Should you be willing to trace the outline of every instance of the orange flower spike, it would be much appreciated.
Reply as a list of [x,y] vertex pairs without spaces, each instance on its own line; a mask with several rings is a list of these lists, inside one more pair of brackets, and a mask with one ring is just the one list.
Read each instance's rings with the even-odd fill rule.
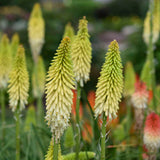
[[92,110],[94,110],[95,102],[95,92],[91,90],[92,91],[89,91],[87,98],[91,106]]
[[82,131],[82,136],[84,140],[90,143],[93,137],[93,134],[91,124],[89,122],[85,122],[83,126],[84,129]]
[[73,94],[73,97],[72,102],[73,100],[72,109],[72,113],[75,118],[76,114],[76,104],[77,94],[76,90],[72,90]]
[[[73,99],[72,110],[72,116],[75,121],[76,113],[76,105],[77,95],[77,91],[76,90],[72,90],[73,94],[73,98],[72,101]],[[82,119],[83,113],[83,107],[81,101],[80,104],[79,111],[80,119]]]
[[[110,128],[111,126],[111,128],[115,128],[116,126],[119,122],[119,118],[118,117],[114,119],[110,120],[109,121],[109,117],[108,116],[106,121],[108,125],[106,126]],[[100,129],[102,125],[102,119],[99,118],[98,121],[98,125]]]
[[148,103],[150,103],[153,97],[153,91],[151,90],[147,91],[149,92]]

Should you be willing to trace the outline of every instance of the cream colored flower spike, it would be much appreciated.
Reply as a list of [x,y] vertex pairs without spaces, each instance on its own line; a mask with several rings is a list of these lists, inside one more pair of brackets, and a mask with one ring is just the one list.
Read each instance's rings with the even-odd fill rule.
[[42,16],[40,5],[37,3],[36,3],[33,8],[30,19],[29,20],[28,33],[29,31],[29,41],[32,53],[33,58],[36,63],[38,59],[38,57],[39,53],[40,54],[42,47],[44,43],[45,29],[45,24],[44,20]]
[[69,24],[66,24],[64,32],[63,38],[67,36],[70,38],[71,42],[72,43],[75,37],[75,34],[74,29],[71,25],[71,23],[67,23]]
[[9,87],[8,85],[9,90],[8,91],[9,95],[9,99],[10,107],[11,107],[13,112],[16,111],[16,110],[18,106],[20,110],[23,110],[25,108],[25,104],[27,104],[28,95],[29,85],[29,78],[26,65],[25,58],[25,54],[23,46],[19,46],[15,59],[15,61],[13,65],[13,68],[10,74],[9,81]]
[[[153,29],[152,34],[153,34],[152,41],[154,43],[156,43],[159,37],[160,25],[160,4],[159,0],[154,0],[154,7],[153,11],[152,24],[153,27],[151,28]],[[144,21],[144,27],[143,34],[143,38],[146,44],[149,44],[150,36],[150,23],[151,15],[149,11],[148,11],[146,15],[146,17]]]
[[108,51],[106,54],[105,63],[103,64],[99,79],[98,80],[97,88],[96,93],[95,108],[94,106],[95,111],[95,115],[96,117],[104,112],[107,117],[108,115],[110,119],[114,118],[118,115],[116,115],[119,108],[119,101],[120,103],[123,87],[123,82],[122,67],[121,60],[118,43],[117,42],[116,40],[115,40],[110,43]]
[[66,36],[61,42],[56,53],[54,58],[49,69],[47,77],[46,92],[47,96],[46,97],[46,104],[47,108],[46,117],[45,117],[48,122],[48,124],[51,128],[51,132],[53,133],[53,137],[58,141],[66,128],[67,128],[69,121],[70,117],[71,109],[73,94],[72,89],[74,89],[74,80],[73,67],[71,62],[70,51],[70,39]]
[[16,55],[18,49],[19,43],[19,37],[17,33],[15,33],[12,37],[10,48],[10,52],[12,53],[12,60],[14,60],[14,58]]
[[46,73],[45,68],[42,57],[39,56],[38,59],[38,61],[34,68],[32,75],[32,85],[33,93],[34,97],[42,97],[43,93],[44,95],[45,81]]
[[9,40],[6,34],[4,34],[1,40],[0,45],[0,89],[4,89],[7,88],[8,78],[9,80],[9,75],[11,68],[12,63],[12,59],[9,46]]
[[79,22],[79,30],[72,45],[71,54],[73,62],[73,67],[76,81],[80,83],[80,87],[81,85],[83,88],[84,82],[86,83],[89,79],[89,74],[90,74],[92,53],[91,43],[90,43],[87,25],[88,22],[84,16]]

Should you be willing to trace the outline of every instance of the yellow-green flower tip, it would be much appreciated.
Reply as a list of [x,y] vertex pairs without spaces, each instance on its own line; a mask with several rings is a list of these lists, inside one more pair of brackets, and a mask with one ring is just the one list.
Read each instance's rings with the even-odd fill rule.
[[80,19],[79,22],[79,32],[85,32],[83,31],[88,32],[88,27],[87,29],[88,22],[85,16],[84,15],[83,19]]
[[12,37],[11,43],[16,43],[17,44],[18,43],[19,45],[19,36],[16,32]]
[[145,19],[144,22],[143,36],[143,38],[146,44],[150,43],[149,42],[150,34],[150,12],[148,11]]
[[56,53],[54,58],[49,69],[47,77],[46,92],[46,104],[47,108],[46,117],[45,117],[48,122],[48,124],[51,128],[51,132],[53,133],[53,137],[58,141],[66,128],[68,127],[69,123],[73,94],[72,89],[74,89],[74,76],[72,63],[70,55],[70,39],[66,36],[61,42]]
[[33,7],[33,9],[31,13],[31,17],[37,18],[41,18],[42,16],[41,8],[39,3],[35,3]]
[[10,51],[11,49],[12,57],[16,57],[14,56],[16,55],[19,44],[19,37],[17,33],[15,33],[12,37]]
[[159,0],[154,0],[154,4],[153,17],[153,41],[152,39],[153,43],[156,43],[159,38],[160,26],[160,4]]
[[33,93],[34,97],[39,98],[37,97],[42,97],[43,93],[44,93],[45,81],[46,74],[45,72],[45,68],[42,57],[39,56],[37,64],[36,64],[32,74],[32,83]]
[[89,76],[91,67],[92,50],[91,45],[89,38],[88,30],[87,25],[88,21],[85,19],[81,19],[79,22],[79,30],[72,44],[71,54],[73,63],[73,67],[75,75],[75,78],[78,83],[80,83],[81,86],[83,86],[85,82],[87,82],[89,80]]
[[124,87],[124,96],[131,96],[134,92],[135,88],[134,84],[135,85],[136,76],[135,73],[133,66],[131,62],[127,62],[125,68],[125,72]]
[[95,116],[101,115],[104,112],[107,117],[108,115],[110,119],[114,118],[117,116],[117,112],[119,108],[119,103],[121,99],[123,87],[123,81],[122,68],[121,59],[120,55],[119,48],[118,44],[116,40],[115,40],[110,43],[108,51],[106,54],[105,62],[102,67],[98,81],[96,93],[95,108],[94,106],[95,112]]
[[[153,11],[152,26],[153,26],[152,29],[152,43],[154,43],[158,40],[159,36],[160,27],[159,23],[160,25],[160,14],[159,7],[160,9],[160,4],[159,0],[154,0],[154,7]],[[143,34],[143,38],[146,44],[149,44],[150,38],[150,32],[151,34],[150,27],[150,23],[151,15],[149,11],[148,11],[146,15],[146,17],[144,21],[144,27]]]
[[[85,152],[80,152],[79,155],[79,160],[86,160],[95,158],[95,153],[94,152],[84,151]],[[76,153],[70,153],[68,154],[63,156],[63,160],[75,160],[76,156]]]
[[5,33],[2,37],[0,44],[0,88],[3,89],[7,87],[8,79],[11,67],[12,61],[10,51],[9,44],[9,40],[6,34]]
[[71,42],[73,42],[75,35],[73,27],[72,28],[71,23],[68,23],[65,27],[65,29],[63,37],[67,37],[66,36],[70,38]]
[[15,59],[12,70],[9,77],[9,84],[8,88],[9,98],[10,108],[11,106],[13,113],[16,109],[23,110],[25,108],[25,104],[27,104],[28,93],[29,87],[29,78],[26,65],[25,58],[25,54],[23,46],[19,46]]
[[[53,160],[53,152],[54,148],[53,143],[53,137],[50,142],[50,144],[46,155],[45,156],[45,160]],[[63,160],[63,156],[61,154],[61,148],[59,144],[58,155],[58,160]]]
[[29,41],[32,53],[33,58],[36,63],[38,59],[38,55],[40,54],[42,47],[44,43],[45,30],[45,26],[44,19],[43,19],[40,7],[39,3],[38,5],[37,3],[34,7],[29,20],[28,31],[29,37]]
[[4,34],[2,37],[1,43],[2,41],[3,45],[8,45],[9,41],[7,34]]

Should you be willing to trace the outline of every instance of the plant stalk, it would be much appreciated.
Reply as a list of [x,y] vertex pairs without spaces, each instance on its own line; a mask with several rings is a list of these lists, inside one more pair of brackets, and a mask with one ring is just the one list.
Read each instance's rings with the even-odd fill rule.
[[40,126],[42,124],[42,120],[44,116],[43,113],[44,115],[42,101],[42,97],[38,97],[37,100],[37,121]]
[[76,108],[76,139],[75,137],[76,143],[76,160],[79,160],[80,144],[80,129],[79,114],[80,103],[81,93],[81,88],[78,82],[77,87],[77,93]]
[[89,107],[91,114],[91,121],[93,136],[92,140],[92,144],[94,151],[95,151],[97,147],[95,141],[96,137],[95,133],[95,129],[96,129],[98,128],[94,128],[98,125],[97,123],[97,119],[94,119],[94,113],[92,108],[87,98],[87,96],[83,88],[82,92],[83,91],[84,98],[86,98],[87,103]]
[[[127,132],[127,144],[131,143],[130,142],[130,133],[131,121],[132,113],[131,115],[131,110],[130,97],[128,97],[126,101],[127,106],[126,104],[127,107],[127,124],[126,128]],[[130,160],[131,159],[130,156],[128,156],[130,153],[130,151],[129,147],[127,147],[126,154],[127,159]]]
[[5,116],[5,94],[4,90],[1,90],[1,116],[2,120],[1,118],[2,122],[2,144],[5,140],[5,123],[6,125]]
[[103,118],[102,129],[101,133],[102,131],[101,136],[101,160],[105,160],[105,146],[106,132],[106,117],[104,113],[103,114]]
[[17,109],[15,113],[16,128],[16,160],[20,160],[20,111]]
[[54,148],[53,146],[54,149],[53,150],[53,160],[58,160],[58,152],[59,144],[55,141],[57,140],[53,139],[54,143],[53,141],[54,146],[53,144]]
[[152,80],[152,85],[153,99],[153,103],[155,111],[156,111],[157,105],[155,93],[156,93],[156,81],[155,72],[154,57],[153,41],[153,9],[154,5],[153,0],[150,0],[150,16],[151,14],[150,19],[150,36],[148,48],[148,57],[150,61],[150,66],[151,64],[150,69],[150,73],[152,78],[151,82]]

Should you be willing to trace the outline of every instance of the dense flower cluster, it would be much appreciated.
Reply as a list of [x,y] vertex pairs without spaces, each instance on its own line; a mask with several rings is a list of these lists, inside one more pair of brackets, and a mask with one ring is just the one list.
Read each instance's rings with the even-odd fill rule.
[[146,108],[147,106],[149,96],[149,92],[147,91],[145,83],[141,82],[138,78],[135,84],[135,91],[131,98],[131,100],[133,104],[134,107],[137,108]]
[[149,150],[152,151],[156,151],[160,146],[160,117],[155,113],[150,113],[147,117],[146,119],[144,131],[144,143]]
[[9,87],[8,85],[9,91],[8,89],[9,95],[9,99],[10,105],[12,109],[12,111],[15,111],[18,106],[20,110],[24,109],[25,108],[25,104],[27,104],[28,93],[29,87],[29,78],[26,65],[25,59],[25,55],[23,46],[19,46],[15,60],[14,65],[13,63],[13,68],[10,74],[9,81]]
[[90,43],[87,25],[88,22],[84,16],[79,22],[79,30],[72,44],[71,56],[72,56],[73,63],[73,67],[75,75],[75,77],[76,81],[80,83],[80,86],[83,86],[85,81],[86,83],[89,79],[90,70],[91,66],[91,56],[92,52],[91,43]]
[[53,137],[58,141],[66,128],[68,127],[69,123],[70,116],[72,103],[73,94],[72,89],[74,89],[74,78],[73,67],[71,62],[70,49],[70,41],[68,37],[65,37],[61,42],[60,46],[58,48],[56,55],[52,61],[51,65],[49,69],[47,77],[46,92],[46,108],[47,112],[46,113],[46,117],[45,117],[48,122],[48,124],[51,128],[51,132],[53,133]]
[[11,69],[12,61],[12,57],[10,51],[9,44],[9,40],[6,34],[4,34],[1,39],[0,46],[0,88],[3,89],[7,87],[8,80],[9,78],[9,74]]
[[40,6],[37,2],[37,4],[35,4],[30,17],[29,22],[28,30],[29,36],[29,42],[31,47],[32,53],[33,58],[36,63],[38,59],[38,57],[39,53],[40,54],[42,47],[44,43],[45,29],[45,25],[42,15]]
[[94,106],[95,115],[96,117],[104,112],[107,117],[108,115],[110,119],[114,118],[117,116],[117,112],[119,108],[119,103],[121,99],[123,87],[123,82],[122,67],[121,60],[118,43],[117,42],[116,40],[115,40],[110,43],[108,51],[106,54],[105,62],[100,73],[100,78],[99,76],[96,93],[95,108]]
[[[154,43],[158,40],[159,36],[160,27],[159,22],[160,24],[160,11],[159,13],[160,4],[159,0],[154,0],[154,6],[153,13],[152,22],[153,30],[152,35],[153,33],[152,42],[153,43]],[[150,21],[151,19],[151,15],[150,11],[148,11],[146,17],[144,21],[144,25],[143,38],[146,44],[149,44],[151,31]]]
[[45,76],[46,78],[45,68],[42,57],[39,56],[38,61],[34,68],[32,75],[32,81],[33,93],[34,97],[42,97],[43,93],[44,93],[45,83]]

